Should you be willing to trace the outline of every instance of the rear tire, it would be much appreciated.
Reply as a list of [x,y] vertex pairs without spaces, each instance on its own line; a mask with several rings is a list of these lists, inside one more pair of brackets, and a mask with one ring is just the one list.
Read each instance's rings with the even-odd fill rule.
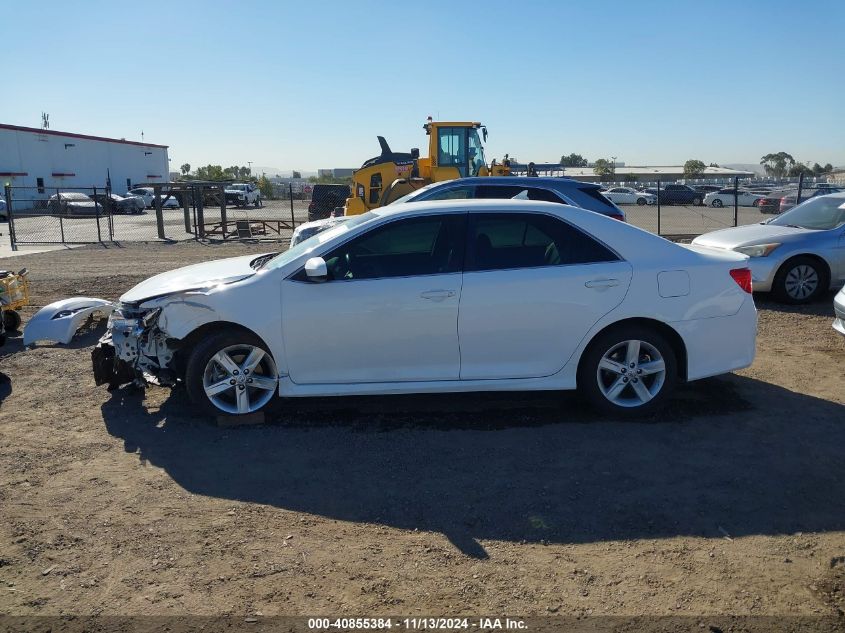
[[5,330],[11,332],[19,330],[21,323],[21,318],[18,312],[14,310],[3,311],[3,322]]
[[185,374],[186,389],[193,403],[205,414],[210,416],[251,414],[263,410],[276,398],[278,389],[278,371],[267,347],[259,338],[250,332],[238,329],[218,331],[204,338],[191,352],[188,358]]
[[828,289],[829,283],[828,271],[819,261],[813,258],[804,256],[799,256],[786,261],[779,269],[775,276],[772,287],[773,293],[778,300],[784,303],[795,305],[809,303],[816,299]]
[[718,198],[713,200],[712,205],[715,208],[722,208],[723,206],[723,202],[719,199]]
[[603,413],[618,417],[629,418],[647,415],[661,406],[674,389],[677,382],[677,363],[674,351],[669,343],[657,332],[646,326],[631,325],[616,328],[604,333],[591,342],[580,363],[577,378],[578,389],[593,407]]

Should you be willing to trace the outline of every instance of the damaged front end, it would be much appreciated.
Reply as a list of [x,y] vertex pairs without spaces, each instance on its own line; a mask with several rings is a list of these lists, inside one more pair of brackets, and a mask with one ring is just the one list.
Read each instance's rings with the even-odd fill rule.
[[108,330],[92,351],[92,363],[96,385],[107,384],[110,390],[131,382],[140,387],[150,381],[163,386],[172,386],[176,383],[177,375],[173,368],[175,356],[180,341],[168,337],[157,325],[161,312],[161,307],[143,310],[132,304],[119,304],[109,318]]

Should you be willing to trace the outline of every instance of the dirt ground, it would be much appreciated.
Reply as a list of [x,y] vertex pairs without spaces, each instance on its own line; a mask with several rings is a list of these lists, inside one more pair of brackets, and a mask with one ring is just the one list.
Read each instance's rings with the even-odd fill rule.
[[[110,393],[93,385],[89,351],[105,324],[93,324],[69,346],[41,346],[25,352],[18,337],[0,349],[0,368],[12,378],[0,408],[0,614],[224,614],[439,615],[491,613],[532,615],[835,614],[845,608],[845,341],[831,329],[831,297],[806,308],[786,308],[757,296],[760,318],[757,360],[749,370],[684,386],[658,418],[634,423],[603,419],[584,408],[576,395],[536,394],[364,397],[280,403],[270,425],[222,429],[193,414],[183,391],[151,387],[144,395],[124,389]],[[114,298],[148,275],[191,262],[268,250],[259,246],[190,244],[76,249],[0,260],[0,268],[30,267],[34,295],[25,320],[41,305],[73,294]]]

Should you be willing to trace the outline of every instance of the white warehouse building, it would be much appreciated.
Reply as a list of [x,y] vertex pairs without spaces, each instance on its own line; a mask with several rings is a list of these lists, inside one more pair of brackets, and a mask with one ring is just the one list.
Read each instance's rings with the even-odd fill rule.
[[46,193],[52,188],[89,187],[104,187],[110,176],[113,193],[123,194],[129,189],[142,183],[167,181],[169,175],[168,146],[45,129],[24,127],[0,123],[0,185],[38,187],[40,193]]

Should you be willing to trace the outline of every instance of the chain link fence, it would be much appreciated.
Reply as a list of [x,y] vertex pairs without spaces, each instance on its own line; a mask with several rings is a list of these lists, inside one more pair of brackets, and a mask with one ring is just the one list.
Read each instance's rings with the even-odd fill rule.
[[[79,244],[105,242],[206,239],[223,241],[241,239],[286,241],[298,224],[341,214],[351,189],[348,185],[320,184],[275,186],[271,199],[263,198],[256,188],[241,196],[224,182],[190,182],[158,183],[138,187],[132,191],[146,191],[146,196],[115,197],[106,187],[74,188],[6,187],[4,191],[12,248],[26,244]],[[604,183],[603,195],[624,209],[629,223],[672,239],[684,239],[722,228],[758,223],[811,197],[845,188],[820,182],[733,179],[727,182],[688,182],[669,181]]]

